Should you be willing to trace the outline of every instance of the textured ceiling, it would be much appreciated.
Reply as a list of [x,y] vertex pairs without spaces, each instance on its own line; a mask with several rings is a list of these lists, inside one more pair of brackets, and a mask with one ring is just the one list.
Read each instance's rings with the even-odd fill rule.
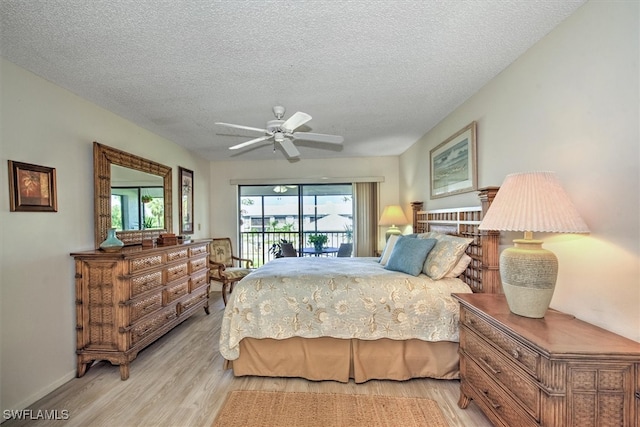
[[247,150],[231,151],[227,147],[261,135],[256,133],[225,128],[213,124],[218,121],[262,128],[273,118],[272,107],[280,104],[287,108],[285,119],[298,110],[309,114],[314,118],[299,130],[344,135],[345,141],[341,150],[315,143],[296,142],[304,158],[398,155],[583,4],[585,0],[472,0],[410,1],[396,0],[315,1],[55,0],[0,0],[0,53],[6,59],[211,160],[282,158],[271,144],[259,144]]

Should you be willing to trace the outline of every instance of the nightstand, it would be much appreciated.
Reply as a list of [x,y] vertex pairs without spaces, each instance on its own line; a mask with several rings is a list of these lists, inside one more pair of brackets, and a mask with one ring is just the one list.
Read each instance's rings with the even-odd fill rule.
[[460,304],[460,366],[461,388],[459,407],[466,408],[472,398],[496,426],[633,426],[640,427],[640,344],[555,310],[548,310],[543,319],[526,318],[511,313],[503,294],[454,294]]

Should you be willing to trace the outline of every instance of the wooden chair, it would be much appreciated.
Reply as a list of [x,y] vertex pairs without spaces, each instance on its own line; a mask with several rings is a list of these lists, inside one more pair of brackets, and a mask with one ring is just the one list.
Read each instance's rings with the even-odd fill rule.
[[[238,257],[233,254],[232,246],[230,238],[214,238],[210,244],[210,266],[209,279],[222,283],[222,296],[224,304],[227,305],[227,287],[230,294],[233,290],[234,284],[239,281],[251,272],[252,260]],[[241,265],[244,261],[244,267]]]
[[353,244],[351,243],[341,243],[339,248],[338,250],[337,257],[350,257],[352,253],[353,249]]

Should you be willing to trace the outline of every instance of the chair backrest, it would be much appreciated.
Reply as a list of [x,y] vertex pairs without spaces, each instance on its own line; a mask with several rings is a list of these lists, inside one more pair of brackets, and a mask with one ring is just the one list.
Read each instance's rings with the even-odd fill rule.
[[291,243],[282,243],[281,246],[282,255],[285,257],[296,257],[298,256],[297,252]]
[[233,256],[231,240],[230,238],[214,238],[210,244],[210,260],[214,262],[223,264],[228,267],[232,267],[233,263],[232,254]]
[[350,257],[352,253],[353,245],[352,243],[341,243],[339,248],[338,250],[337,257]]

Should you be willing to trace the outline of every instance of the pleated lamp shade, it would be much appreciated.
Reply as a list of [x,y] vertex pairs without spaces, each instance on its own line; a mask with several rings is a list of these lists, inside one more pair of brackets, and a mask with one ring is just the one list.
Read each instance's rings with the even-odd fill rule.
[[479,226],[480,230],[516,231],[570,233],[588,233],[589,230],[561,185],[555,173],[551,172],[533,172],[529,173],[520,173],[508,175],[500,188],[483,220]]
[[500,256],[500,274],[502,287],[511,312],[526,317],[543,318],[554,294],[558,269],[558,259],[552,252],[542,248],[542,241],[532,239],[532,232],[577,233],[588,233],[589,230],[560,184],[555,174],[551,172],[534,172],[508,175],[499,190],[479,226],[479,230],[524,231],[524,239],[514,239],[514,246],[503,250]]

